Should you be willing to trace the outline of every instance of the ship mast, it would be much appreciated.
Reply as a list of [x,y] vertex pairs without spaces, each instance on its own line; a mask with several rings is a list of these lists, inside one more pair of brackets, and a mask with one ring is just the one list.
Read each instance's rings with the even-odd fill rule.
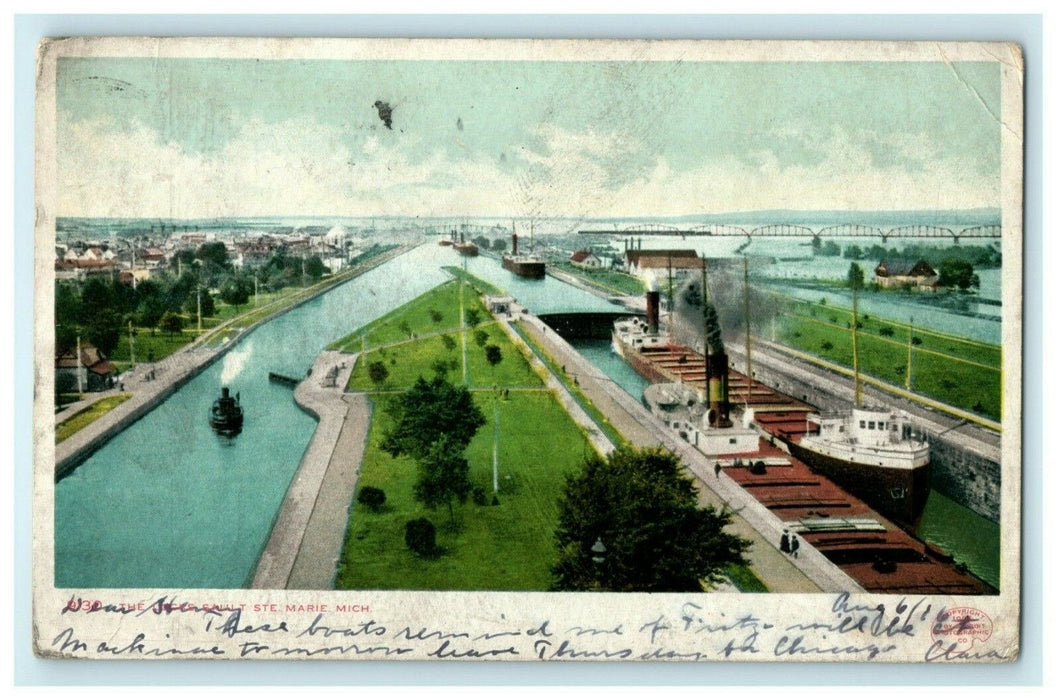
[[711,400],[710,357],[709,337],[708,336],[709,330],[706,326],[705,318],[709,302],[708,299],[708,290],[706,264],[706,259],[704,255],[702,257],[702,270],[703,332],[705,379],[705,392],[707,408]]
[[673,273],[671,261],[671,250],[668,256],[668,310],[669,314],[668,321],[668,336],[670,345],[674,342],[673,333],[673,317],[674,301],[673,296],[674,292],[673,285]]
[[852,338],[853,350],[855,405],[858,409],[862,407],[862,386],[860,376],[860,371],[858,347],[858,322],[857,299],[857,287],[858,281],[856,275],[852,281]]
[[750,326],[750,307],[748,273],[748,258],[744,255],[743,259],[744,277],[744,297],[745,333],[746,366],[747,382],[747,404],[749,405],[751,398],[753,376],[752,367],[752,350]]

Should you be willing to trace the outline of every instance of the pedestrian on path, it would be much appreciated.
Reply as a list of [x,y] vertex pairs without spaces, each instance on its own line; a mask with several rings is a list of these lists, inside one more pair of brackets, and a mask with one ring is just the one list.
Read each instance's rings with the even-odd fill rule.
[[720,474],[722,470],[722,466],[718,461],[714,466],[714,470],[716,478],[719,479]]
[[800,545],[800,541],[796,534],[792,532],[790,542],[790,550],[793,557],[797,559]]
[[791,539],[789,534],[789,530],[784,529],[780,541],[780,549],[783,553],[788,554],[791,552]]

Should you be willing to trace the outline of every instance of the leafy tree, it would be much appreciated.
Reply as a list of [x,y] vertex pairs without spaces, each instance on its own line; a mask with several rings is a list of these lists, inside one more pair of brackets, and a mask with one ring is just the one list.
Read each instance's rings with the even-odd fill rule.
[[454,350],[458,342],[450,335],[445,334],[440,336],[440,340],[448,351]]
[[[204,318],[213,316],[216,311],[214,299],[208,290],[200,290],[198,305],[199,303],[199,312]],[[185,311],[191,315],[197,314],[197,296],[194,289],[186,301],[184,307]]]
[[847,284],[852,289],[863,289],[864,286],[865,276],[863,268],[855,262],[852,262],[847,277]]
[[475,330],[473,335],[475,343],[480,347],[484,347],[489,336],[487,332],[482,329]]
[[387,367],[382,361],[370,362],[367,368],[368,374],[371,381],[375,384],[380,385],[386,380],[389,374]]
[[507,250],[510,244],[508,240],[501,238],[492,240],[491,249],[497,252],[502,252]]
[[[603,590],[633,592],[701,591],[703,582],[718,583],[724,579],[723,572],[729,564],[744,564],[743,552],[751,543],[723,531],[731,517],[711,507],[700,508],[693,480],[684,474],[678,456],[659,448],[639,449],[621,447],[605,459],[595,454],[587,459],[582,474],[567,476],[561,504],[556,540],[560,558],[552,568],[554,590]],[[606,552],[591,551],[600,538]]]
[[841,249],[839,245],[833,241],[826,241],[818,249],[814,246],[813,254],[815,255],[832,257],[841,255]]
[[114,310],[104,309],[93,316],[86,328],[86,336],[90,343],[96,347],[105,356],[110,357],[117,347],[124,329],[121,317]]
[[189,266],[193,265],[196,258],[196,254],[194,250],[190,248],[185,248],[177,251],[173,254],[172,259],[173,264],[176,265],[179,261],[182,266]]
[[431,368],[435,376],[444,377],[446,376],[450,368],[450,364],[444,359],[440,358],[435,360],[431,364]]
[[435,526],[425,517],[407,521],[405,528],[405,542],[408,547],[420,556],[431,556],[437,552]]
[[161,295],[145,296],[138,305],[135,322],[138,326],[150,328],[158,325],[163,317],[168,312],[165,301]]
[[386,494],[382,489],[371,486],[365,486],[360,488],[357,498],[358,503],[366,506],[372,511],[377,512],[381,509],[386,501]]
[[220,298],[226,303],[232,306],[239,307],[247,303],[249,299],[250,293],[249,285],[244,278],[237,276],[232,276],[227,279],[220,291]]
[[863,252],[861,248],[854,244],[846,247],[844,254],[844,258],[845,257],[852,260],[859,260],[863,258]]
[[474,402],[471,394],[466,387],[452,385],[440,376],[429,381],[419,377],[413,387],[398,397],[386,407],[385,411],[393,420],[393,426],[386,432],[380,446],[392,456],[407,455],[419,460],[429,454],[434,444],[446,438],[450,439],[464,450],[486,419]]
[[229,269],[228,253],[223,242],[208,242],[200,245],[195,252],[195,258],[223,269]]
[[480,235],[473,238],[472,240],[478,247],[486,250],[490,245],[490,241],[486,236]]
[[469,465],[463,453],[465,446],[452,436],[446,436],[432,443],[425,455],[417,460],[417,477],[414,488],[415,498],[429,508],[434,509],[443,505],[447,506],[451,523],[455,522],[453,505],[455,501],[462,503],[466,501],[472,488],[472,484],[469,478]]
[[170,311],[166,311],[162,316],[157,326],[172,338],[176,334],[182,332],[184,325],[184,319],[180,316]]
[[501,362],[503,358],[501,350],[499,346],[494,344],[490,344],[484,347],[486,359],[490,365],[495,366]]
[[966,291],[974,286],[978,287],[978,278],[974,271],[972,263],[965,260],[946,259],[940,265],[938,282],[944,286],[953,287]]
[[443,314],[439,310],[435,309],[430,309],[429,314],[432,321],[437,324],[443,320]]
[[472,326],[479,323],[481,316],[479,309],[471,307],[466,309],[465,314],[466,324]]
[[307,276],[313,280],[318,280],[329,270],[324,264],[319,255],[315,254],[307,258],[305,262],[305,268]]

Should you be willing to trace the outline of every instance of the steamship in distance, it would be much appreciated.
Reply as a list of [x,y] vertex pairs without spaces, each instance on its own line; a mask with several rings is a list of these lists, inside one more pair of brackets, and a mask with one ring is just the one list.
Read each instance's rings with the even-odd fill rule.
[[521,255],[518,250],[518,237],[515,229],[512,235],[512,247],[511,252],[502,256],[502,264],[503,268],[521,277],[537,279],[545,278],[546,265],[544,260],[539,256],[531,252],[533,236],[530,228],[530,253]]

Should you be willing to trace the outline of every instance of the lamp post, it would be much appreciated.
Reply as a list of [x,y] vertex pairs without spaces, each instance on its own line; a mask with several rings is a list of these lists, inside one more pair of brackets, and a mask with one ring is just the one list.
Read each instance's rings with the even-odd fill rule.
[[499,429],[500,417],[498,404],[499,392],[499,388],[495,386],[493,392],[494,424],[493,455],[493,480],[494,502],[498,503],[498,492],[499,488],[498,479],[498,459]]
[[591,558],[594,565],[594,569],[595,589],[601,589],[605,588],[602,581],[602,572],[607,548],[601,537],[597,537],[595,542],[590,549],[592,556]]

